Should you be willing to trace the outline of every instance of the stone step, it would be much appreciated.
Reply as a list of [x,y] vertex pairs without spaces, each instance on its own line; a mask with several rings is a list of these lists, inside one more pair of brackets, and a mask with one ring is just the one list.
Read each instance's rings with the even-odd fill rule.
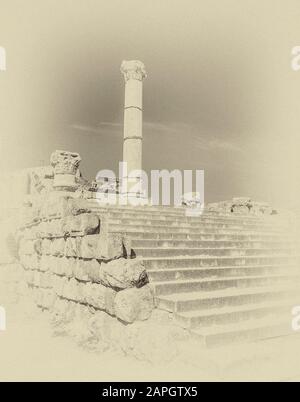
[[[165,206],[134,206],[126,205],[122,206],[118,205],[101,205],[95,200],[87,200],[87,204],[92,211],[106,213],[104,212],[117,213],[129,213],[127,214],[140,213],[146,215],[151,215],[178,216],[182,216],[186,217],[187,208],[183,207]],[[274,216],[266,215],[255,215],[250,213],[244,214],[236,214],[210,211],[206,209],[204,209],[200,217],[205,216],[219,218],[242,219],[251,221],[260,220],[271,220],[269,221],[278,220],[287,220],[287,218],[279,215]]]
[[206,217],[178,217],[161,215],[155,216],[152,215],[146,216],[143,214],[132,213],[131,215],[125,214],[116,214],[110,212],[108,216],[112,223],[122,223],[126,224],[134,221],[140,224],[147,224],[151,223],[155,224],[162,225],[169,223],[174,224],[198,225],[201,224],[230,225],[256,227],[286,227],[286,223],[282,223],[281,221],[272,221],[260,220],[252,221],[241,219],[222,218]]
[[199,257],[184,257],[162,258],[139,258],[144,262],[146,269],[160,269],[181,268],[214,267],[239,266],[266,265],[273,265],[286,264],[284,265],[299,264],[300,259],[299,256],[294,256],[278,255],[276,256],[263,255],[259,256],[230,257],[211,257],[207,256]]
[[143,257],[163,257],[202,256],[218,256],[222,257],[224,256],[239,257],[250,256],[271,255],[269,256],[282,255],[292,256],[295,254],[295,250],[291,248],[287,249],[275,248],[231,248],[179,248],[172,247],[168,248],[143,248],[135,247],[134,250],[136,256]]
[[241,241],[237,240],[173,240],[163,240],[141,239],[132,239],[132,247],[135,248],[188,248],[186,249],[193,248],[234,248],[276,248],[289,248],[295,247],[295,242],[291,241],[283,241],[278,239],[277,241],[261,240],[260,241],[256,240]]
[[196,279],[188,280],[182,280],[155,282],[151,283],[156,296],[166,295],[190,292],[205,291],[209,291],[232,288],[241,288],[265,286],[270,286],[282,284],[296,283],[300,283],[300,273],[297,275],[286,274],[284,275],[280,274],[272,275],[249,276],[222,278],[207,278],[195,280]]
[[283,219],[275,218],[271,218],[267,219],[263,217],[252,217],[250,218],[231,215],[221,216],[215,216],[204,214],[197,216],[192,216],[180,215],[172,213],[167,213],[149,212],[130,211],[132,212],[120,211],[98,211],[96,212],[103,213],[108,213],[111,218],[118,219],[138,219],[161,220],[171,221],[174,220],[184,221],[191,222],[189,221],[220,222],[226,222],[237,223],[242,221],[246,223],[253,224],[260,223],[268,225],[279,224],[285,224],[287,221]]
[[231,233],[231,234],[205,233],[191,233],[187,232],[179,233],[165,233],[165,231],[159,233],[155,231],[150,232],[140,231],[126,231],[122,233],[129,235],[132,240],[159,240],[163,241],[174,240],[183,240],[206,241],[272,241],[277,242],[281,240],[285,241],[289,241],[293,240],[293,237],[287,234],[283,235],[275,233],[276,234],[255,233],[257,234],[243,234],[245,233],[237,234]]
[[[185,214],[186,208],[181,206],[177,207],[173,206],[157,205],[151,205],[153,206],[145,205],[146,206],[138,205],[134,206],[130,205],[125,205],[115,204],[117,205],[101,204],[97,199],[88,199],[86,202],[89,208],[97,210],[106,211],[130,212],[134,212],[139,211],[139,212],[160,213],[169,214],[167,213],[176,214]],[[217,215],[206,208],[203,209],[204,213],[206,214]]]
[[218,278],[242,276],[253,276],[266,275],[283,274],[287,272],[293,275],[299,273],[300,275],[300,270],[298,266],[294,265],[287,266],[285,265],[267,265],[263,266],[245,266],[239,267],[235,266],[223,267],[201,268],[188,268],[182,269],[178,268],[172,269],[163,269],[149,270],[147,271],[151,282],[198,279],[209,278]]
[[230,306],[239,306],[247,304],[253,304],[262,302],[273,301],[295,298],[299,297],[299,286],[276,285],[276,286],[237,288],[231,288],[206,291],[175,293],[168,295],[161,295],[156,297],[157,307],[164,310],[175,313],[187,312],[223,308]]
[[291,319],[293,306],[300,305],[300,295],[298,299],[267,301],[259,303],[253,303],[234,306],[227,306],[215,308],[207,310],[203,310],[187,312],[175,313],[174,318],[179,325],[185,328],[194,329],[217,325],[236,323],[246,320],[258,319],[272,315],[287,314]]
[[151,226],[153,225],[144,226],[133,224],[122,225],[110,223],[109,226],[111,232],[125,232],[127,233],[140,231],[153,233],[154,231],[157,233],[183,233],[198,234],[196,233],[205,234],[236,234],[241,234],[254,235],[263,233],[267,235],[281,234],[281,232],[275,230],[271,231],[261,230],[249,230],[242,228],[237,229],[232,227],[224,228],[209,227],[205,225],[201,227],[196,227],[163,226]]
[[251,342],[263,339],[273,338],[281,336],[296,335],[296,333],[292,331],[291,324],[291,318],[286,314],[282,314],[274,317],[266,318],[266,317],[250,320],[246,320],[242,322],[211,326],[192,330],[191,334],[193,338],[198,340],[208,348],[212,347],[223,346],[230,343]]
[[122,227],[131,227],[135,226],[142,227],[148,227],[159,228],[164,227],[175,228],[196,229],[201,228],[205,226],[206,229],[222,229],[220,230],[228,229],[237,231],[241,230],[260,231],[266,231],[279,232],[283,230],[279,227],[271,226],[267,226],[259,224],[244,224],[242,221],[240,224],[212,222],[208,223],[199,221],[199,222],[184,222],[177,221],[153,220],[142,219],[144,220],[132,219],[111,219],[110,217],[109,221],[111,225],[118,225]]

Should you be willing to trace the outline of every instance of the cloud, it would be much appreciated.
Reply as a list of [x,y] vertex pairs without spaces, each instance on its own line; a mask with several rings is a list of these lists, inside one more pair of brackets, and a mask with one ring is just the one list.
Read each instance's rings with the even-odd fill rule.
[[167,123],[169,124],[164,123],[148,122],[147,121],[143,123],[143,128],[146,130],[153,130],[157,132],[170,133],[179,133],[182,135],[183,131],[184,132],[188,129],[189,131],[192,127],[193,126],[183,123]]
[[69,126],[74,130],[79,131],[88,134],[93,134],[102,135],[109,133],[109,134],[114,133],[119,135],[122,131],[122,126],[120,123],[106,122],[102,122],[95,126],[74,123]]
[[208,144],[210,149],[219,149],[229,151],[242,152],[242,149],[237,145],[232,142],[228,141],[221,140],[217,138],[215,138],[208,142]]
[[[143,127],[145,135],[149,136],[152,134],[158,133],[166,138],[170,135],[172,142],[178,142],[178,140],[182,140],[183,136],[190,143],[195,147],[199,149],[209,151],[216,150],[220,150],[236,152],[241,152],[242,150],[237,144],[232,141],[220,139],[217,136],[207,132],[202,132],[195,126],[185,123],[159,123],[147,121],[143,123]],[[72,129],[89,134],[105,135],[108,134],[122,135],[123,124],[116,122],[108,122],[104,121],[95,126],[93,126],[75,123],[70,126]]]
[[184,123],[174,123],[166,124],[162,123],[144,122],[144,128],[146,132],[150,133],[150,131],[154,132],[158,132],[165,135],[170,134],[172,135],[172,142],[182,138],[184,134],[187,141],[192,144],[199,149],[204,150],[223,150],[237,152],[241,152],[242,150],[237,144],[232,141],[219,139],[217,136],[207,132],[203,132],[195,126]]

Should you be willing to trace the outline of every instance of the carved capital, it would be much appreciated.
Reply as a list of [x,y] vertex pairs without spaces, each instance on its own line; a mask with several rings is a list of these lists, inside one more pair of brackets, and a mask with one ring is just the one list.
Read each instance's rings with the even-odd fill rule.
[[70,152],[66,151],[56,150],[56,151],[52,153],[50,160],[55,174],[68,174],[75,175],[78,169],[81,159],[80,155],[77,153]]
[[125,81],[125,82],[131,79],[133,79],[141,81],[145,78],[147,77],[147,76],[144,64],[140,61],[136,60],[133,60],[129,61],[124,61],[122,62],[120,70],[124,77]]

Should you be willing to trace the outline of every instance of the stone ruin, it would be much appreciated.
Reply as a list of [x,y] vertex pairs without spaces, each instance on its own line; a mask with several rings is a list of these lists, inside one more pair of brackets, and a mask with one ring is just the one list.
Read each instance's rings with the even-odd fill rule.
[[[216,332],[203,337],[199,326],[200,337],[192,324],[197,317],[197,312],[187,311],[188,315],[181,316],[173,300],[173,294],[184,292],[187,298],[195,297],[195,303],[201,303],[201,296],[193,296],[193,292],[200,288],[205,292],[219,291],[214,287],[220,285],[227,293],[233,287],[239,287],[247,296],[247,287],[266,282],[271,286],[276,285],[277,277],[265,277],[266,260],[276,271],[281,260],[294,262],[297,257],[285,249],[287,243],[276,240],[279,233],[273,218],[262,218],[275,212],[266,204],[256,203],[247,198],[235,198],[231,201],[207,205],[202,215],[194,219],[186,214],[186,208],[153,207],[129,208],[103,206],[97,202],[91,185],[79,172],[80,155],[57,150],[51,157],[52,165],[44,168],[32,169],[30,173],[29,190],[19,211],[19,218],[10,248],[18,266],[20,289],[33,300],[38,308],[50,313],[56,332],[60,333],[65,331],[82,340],[82,332],[90,345],[101,336],[108,348],[117,344],[127,353],[150,361],[162,359],[162,348],[166,358],[171,359],[174,354],[193,333],[204,343],[221,342],[223,335]],[[266,234],[278,246],[269,250],[268,242],[262,240]],[[245,278],[244,271],[250,272],[250,278]],[[130,237],[138,231],[142,236]],[[228,278],[222,276],[224,271],[228,272]],[[271,230],[270,234],[265,233],[266,229]],[[238,327],[236,337],[241,332]]]
[[153,296],[149,286],[147,274],[142,264],[137,260],[131,258],[131,247],[122,234],[108,233],[105,221],[105,216],[98,216],[87,209],[83,200],[55,196],[54,199],[50,197],[39,209],[25,207],[25,213],[26,217],[18,232],[19,256],[21,265],[24,269],[24,279],[32,291],[37,305],[42,308],[59,310],[73,306],[77,303],[99,309],[128,323],[137,320],[149,318],[153,307]]
[[26,197],[21,212],[15,238],[17,245],[17,255],[22,269],[21,280],[27,292],[31,293],[37,306],[51,312],[57,322],[68,322],[79,314],[84,317],[95,317],[95,313],[107,315],[107,319],[115,319],[121,325],[146,320],[150,317],[154,306],[154,297],[144,265],[140,260],[134,258],[130,241],[123,233],[109,233],[106,214],[93,213],[87,206],[87,202],[78,191],[83,184],[78,172],[79,154],[56,151],[51,157],[52,167],[33,174],[32,193]]
[[279,213],[271,207],[268,203],[262,202],[258,202],[254,201],[250,198],[246,197],[236,197],[232,199],[233,200],[207,204],[207,210],[214,212],[229,213],[245,215],[249,214],[256,215],[273,215]]
[[[182,201],[183,208],[174,209],[169,211],[152,209],[147,216],[144,211],[128,210],[130,218],[119,219],[117,210],[113,212],[119,225],[117,231],[111,232],[107,208],[98,208],[97,213],[90,207],[89,200],[97,198],[99,191],[104,194],[119,193],[119,183],[105,180],[90,182],[82,177],[79,168],[81,159],[78,153],[59,150],[50,155],[51,166],[31,169],[27,172],[23,208],[14,207],[11,215],[16,216],[19,211],[20,218],[15,226],[14,240],[10,246],[21,267],[21,281],[24,285],[24,292],[32,295],[38,307],[51,313],[54,323],[61,328],[77,320],[81,327],[75,329],[76,336],[84,329],[97,338],[103,333],[105,340],[115,338],[116,343],[123,343],[126,333],[130,352],[136,349],[136,345],[140,342],[140,353],[151,360],[156,352],[159,357],[174,353],[174,338],[184,339],[188,332],[176,325],[164,326],[170,314],[192,331],[192,323],[198,318],[188,311],[189,315],[181,316],[172,297],[173,292],[192,292],[197,289],[213,291],[215,286],[225,287],[225,291],[239,286],[246,292],[245,282],[249,286],[268,282],[276,284],[277,277],[266,277],[264,269],[266,261],[276,268],[281,258],[295,263],[297,256],[272,256],[265,243],[260,243],[259,237],[272,222],[262,222],[260,217],[278,213],[267,204],[256,202],[246,197],[206,205],[203,218],[192,222],[186,214],[186,207],[195,208],[201,201],[196,194],[185,195]],[[125,80],[124,129],[123,159],[128,165],[128,172],[142,169],[142,82],[146,75],[142,62],[132,61],[121,64]],[[143,230],[151,227],[155,236],[132,240],[125,234],[128,228]],[[213,332],[207,336],[200,333],[201,341],[208,343],[209,339],[224,339],[224,332]],[[159,324],[151,322],[155,306],[164,310],[163,320]],[[140,191],[132,190],[141,180],[137,175],[128,189],[128,196],[140,196]],[[252,276],[245,278],[245,266],[247,270],[260,271],[261,277]],[[216,233],[209,234],[200,232],[206,226]],[[209,279],[199,280],[198,273],[207,275]],[[283,245],[275,250],[286,253]],[[228,271],[228,278],[223,278],[222,273]],[[202,294],[199,300],[193,297],[194,302],[201,303]],[[190,247],[192,241],[200,246]],[[219,319],[208,316],[200,319]],[[264,245],[257,250],[256,243]],[[145,327],[136,327],[144,321]],[[253,235],[253,229],[257,230],[257,237]],[[210,279],[212,270],[217,273]],[[143,336],[137,336],[139,328]],[[135,240],[135,251],[131,247]],[[150,286],[146,266],[151,280]],[[278,234],[277,227],[272,235]],[[241,315],[248,313],[241,309]],[[237,271],[241,276],[236,279]],[[228,243],[235,245],[228,248]],[[202,246],[208,242],[210,246]],[[184,280],[186,272],[188,280]]]

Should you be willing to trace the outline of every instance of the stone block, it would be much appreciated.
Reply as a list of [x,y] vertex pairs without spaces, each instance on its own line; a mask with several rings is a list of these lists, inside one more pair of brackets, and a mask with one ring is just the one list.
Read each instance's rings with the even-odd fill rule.
[[137,259],[126,259],[122,258],[120,259],[114,260],[107,263],[101,263],[101,264],[98,270],[98,281],[104,285],[107,286],[119,289],[124,289],[132,287],[141,287],[148,283],[149,281],[147,273],[145,267],[141,261]]
[[37,228],[37,236],[40,238],[50,238],[63,237],[64,235],[63,229],[62,225],[63,225],[62,219],[53,219],[55,220],[48,221],[44,221],[39,224]]
[[64,238],[56,238],[51,241],[50,254],[54,256],[59,256],[61,257],[65,255],[66,242]]
[[247,206],[239,205],[237,206],[233,206],[232,208],[232,212],[236,214],[244,215],[249,213],[249,208]]
[[62,276],[66,275],[65,274],[66,266],[66,261],[64,257],[54,257],[55,259],[53,263],[54,264],[56,264],[56,274]]
[[63,296],[64,298],[78,302],[84,302],[83,289],[85,285],[77,281],[77,280],[73,278],[69,280],[68,280],[64,287],[63,292]]
[[96,234],[98,235],[88,235],[81,238],[79,256],[82,258],[91,259],[96,258],[98,246],[100,235]]
[[34,251],[36,254],[41,255],[42,253],[42,241],[41,239],[37,239],[33,241],[33,245]]
[[100,282],[99,275],[100,264],[96,259],[93,259],[89,260],[82,260],[84,263],[88,272],[88,276],[90,281],[93,282],[98,283]]
[[75,262],[74,267],[73,274],[75,278],[81,281],[89,281],[89,268],[87,263],[89,262],[82,259],[76,259],[76,264]]
[[44,267],[40,269],[43,271],[47,271],[48,270],[52,273],[57,274],[61,274],[60,269],[60,262],[61,258],[60,257],[50,256],[43,255],[41,258],[41,268],[42,266]]
[[53,285],[53,289],[58,296],[62,297],[64,294],[64,287],[68,284],[68,280],[66,277],[56,276],[58,275],[53,275],[53,282],[52,280]]
[[49,237],[62,237],[66,234],[65,233],[63,229],[63,220],[61,219],[55,219],[50,221],[49,222],[50,232],[51,236]]
[[46,271],[51,270],[51,256],[46,255],[42,255],[40,259],[40,270],[42,271]]
[[94,307],[105,311],[112,315],[114,314],[114,302],[116,295],[116,291],[110,288],[104,286],[100,284],[85,283],[83,290],[84,298],[86,303]]
[[62,221],[62,228],[65,235],[72,236],[83,236],[89,234],[93,234],[99,232],[99,217],[95,214],[89,213],[85,213],[80,215],[74,216],[69,216],[65,217]]
[[251,198],[247,197],[235,197],[232,199],[232,203],[235,205],[244,206],[246,206],[252,203]]
[[53,277],[54,275],[49,272],[41,272],[40,279],[40,287],[45,288],[53,288]]
[[34,277],[33,282],[34,286],[44,288],[52,288],[53,284],[52,278],[52,274],[49,272],[34,271]]
[[102,234],[84,236],[81,240],[80,253],[80,257],[85,258],[93,259],[110,260],[117,258],[123,257],[124,255],[123,238],[122,234],[114,233],[100,233]]
[[67,211],[64,213],[72,215],[79,215],[85,213],[90,213],[91,211],[89,207],[87,206],[87,202],[85,199],[75,198],[71,198],[68,200],[68,204]]
[[69,237],[66,239],[65,248],[65,256],[70,257],[76,257],[80,256],[80,245],[81,239],[79,238],[73,237]]
[[115,298],[114,307],[115,315],[121,320],[128,323],[145,320],[149,318],[154,308],[154,299],[153,292],[150,285],[146,285],[140,288],[131,288],[122,290],[118,292]]
[[126,235],[122,235],[123,247],[124,253],[125,253],[124,257],[127,258],[131,258],[133,255],[134,251],[132,247],[132,241],[130,237]]
[[36,228],[36,235],[38,238],[42,238],[51,237],[49,236],[48,235],[48,222],[43,221],[39,223]]
[[58,275],[63,275],[62,258],[64,257],[58,257],[50,255],[51,256],[47,256],[48,258],[48,264],[50,272],[51,272]]
[[51,253],[51,247],[52,243],[51,239],[43,238],[45,239],[42,239],[41,247],[41,251],[43,255],[50,255]]
[[96,258],[106,260],[111,260],[117,258],[124,257],[125,253],[123,243],[123,235],[119,233],[101,233],[100,236],[99,247],[99,251],[97,251],[98,255],[97,254]]
[[70,278],[74,277],[74,274],[77,263],[77,258],[69,257],[63,257],[61,262],[62,270],[62,274],[67,277]]
[[87,206],[86,200],[82,199],[73,198],[64,196],[63,197],[54,193],[46,199],[41,209],[41,217],[47,219],[60,218],[68,216],[77,215],[90,212],[90,210]]
[[22,219],[22,223],[23,227],[30,227],[40,221],[40,209],[37,207],[26,207],[21,211],[20,215]]

